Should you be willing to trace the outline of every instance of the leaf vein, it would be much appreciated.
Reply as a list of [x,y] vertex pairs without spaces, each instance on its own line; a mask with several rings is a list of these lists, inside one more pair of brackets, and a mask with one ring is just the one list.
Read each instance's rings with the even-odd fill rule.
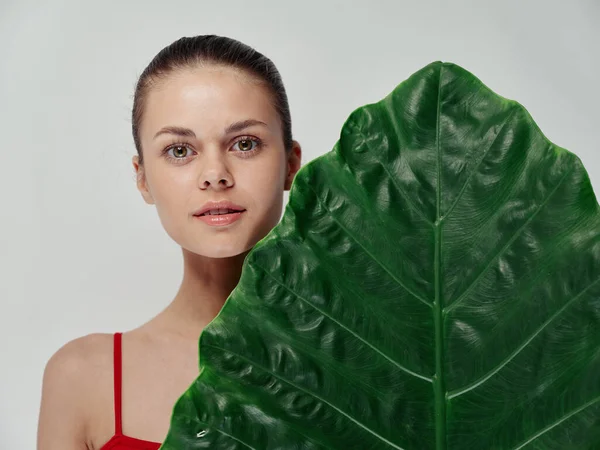
[[557,184],[538,207],[535,211],[516,232],[512,237],[489,261],[486,266],[477,276],[466,290],[453,302],[445,310],[449,312],[457,307],[467,296],[476,285],[479,280],[485,275],[492,265],[492,263],[506,251],[510,246],[521,234],[531,222],[545,206],[553,195],[563,183],[567,177],[572,172],[573,168],[573,167],[566,171]]
[[210,347],[219,350],[230,353],[263,371],[270,374],[274,377],[298,390],[303,392],[312,397],[320,401],[334,409],[345,417],[390,446],[398,450],[405,450],[401,448],[361,423],[343,410],[329,402],[315,393],[306,389],[283,377],[261,365],[240,354],[229,349],[227,349],[210,344],[205,344],[206,347]]
[[407,194],[399,187],[391,173],[385,164],[380,163],[388,175],[394,186],[397,190],[402,196],[408,204],[409,208],[416,212],[427,224],[433,226],[433,222],[426,217],[425,214],[416,207],[409,198]]
[[248,444],[242,440],[237,438],[230,434],[218,428],[214,428],[216,431],[240,443],[246,447],[253,450],[258,450]]
[[[414,205],[408,193],[397,184],[395,178],[392,176],[385,163],[378,161],[388,175],[394,186],[407,203],[410,209],[414,211],[427,223],[433,227],[433,222],[427,218],[424,212],[423,212]],[[392,110],[387,102],[384,107],[387,113],[386,115],[394,129],[397,135],[401,135],[403,133],[399,130],[398,123],[398,119],[395,117],[393,109]],[[365,139],[365,142],[370,151],[372,149],[369,140]],[[413,174],[415,173],[407,162],[407,165]]]
[[[204,428],[212,429],[216,431],[221,434],[226,436],[240,443],[246,447],[253,450],[258,450],[251,446],[247,443],[237,438],[218,428],[212,428],[206,423],[199,420],[197,416],[192,417],[186,414],[179,414],[179,416],[187,419],[191,422],[195,422],[206,426]],[[168,445],[172,442],[165,440],[164,445]]]
[[536,337],[552,322],[558,317],[571,305],[578,299],[584,295],[590,288],[600,281],[600,278],[591,283],[578,294],[569,300],[539,327],[528,339],[495,368],[479,379],[462,388],[454,390],[448,393],[448,399],[452,399],[480,386],[503,368],[523,350]]
[[449,208],[442,218],[442,220],[450,215],[454,208],[462,197],[464,192],[469,184],[470,180],[474,175],[479,167],[482,163],[489,152],[493,147],[502,131],[506,125],[518,109],[514,108],[509,114],[502,124],[489,147],[485,151],[476,165],[471,171],[468,176],[464,184],[453,203]]
[[404,372],[415,377],[422,379],[429,382],[432,382],[432,378],[422,375],[407,368],[402,365],[383,352],[347,326],[337,320],[320,308],[306,299],[296,292],[287,287],[284,283],[277,279],[268,271],[264,268],[256,264],[265,274],[273,279],[275,283],[287,290],[297,298],[306,304],[310,306],[339,326],[341,328],[352,335],[389,361],[394,365]]
[[551,430],[565,421],[579,413],[583,411],[594,404],[600,402],[600,395],[588,402],[565,415],[553,423],[536,433],[513,449],[515,450],[519,450],[532,442],[547,432]]
[[335,216],[330,209],[326,206],[312,186],[308,184],[306,185],[313,191],[318,202],[329,212],[330,216],[346,234],[356,242],[371,259],[385,271],[388,275],[408,292],[418,300],[426,305],[431,308],[432,304],[427,300],[423,298],[416,293],[407,286],[405,285],[403,281],[398,278],[386,267],[372,255],[367,248],[361,244],[357,238],[345,227],[341,223]]

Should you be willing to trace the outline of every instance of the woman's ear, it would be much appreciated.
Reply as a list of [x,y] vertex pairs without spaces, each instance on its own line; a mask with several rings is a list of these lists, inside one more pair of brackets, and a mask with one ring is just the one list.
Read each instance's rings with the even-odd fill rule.
[[133,166],[136,173],[136,181],[137,187],[142,196],[147,204],[154,204],[154,200],[148,188],[147,184],[147,180],[145,175],[144,166],[139,164],[139,155],[134,155],[132,159]]
[[289,191],[291,187],[294,178],[301,166],[302,151],[299,143],[295,139],[292,143],[292,148],[287,157],[287,174],[285,182],[284,190]]

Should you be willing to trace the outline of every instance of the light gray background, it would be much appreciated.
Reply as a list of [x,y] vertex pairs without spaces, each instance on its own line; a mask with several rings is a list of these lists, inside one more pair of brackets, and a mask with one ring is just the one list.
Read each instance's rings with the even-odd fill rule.
[[129,120],[133,89],[137,76],[158,50],[183,35],[222,34],[241,40],[270,57],[280,69],[291,104],[294,137],[303,145],[304,163],[332,149],[344,121],[355,108],[381,99],[403,80],[430,62],[439,60],[455,62],[476,75],[495,92],[524,104],[549,139],[579,155],[588,171],[596,192],[600,192],[600,84],[600,1],[532,1],[520,0],[453,2],[403,1],[259,1],[102,1],[58,0],[43,2],[0,0],[0,301],[0,449],[34,449],[43,368],[50,355],[70,339],[93,332],[111,332],[134,328],[161,310],[177,292],[182,270],[180,249],[164,232],[153,207],[146,206],[135,187],[131,157],[134,153]]

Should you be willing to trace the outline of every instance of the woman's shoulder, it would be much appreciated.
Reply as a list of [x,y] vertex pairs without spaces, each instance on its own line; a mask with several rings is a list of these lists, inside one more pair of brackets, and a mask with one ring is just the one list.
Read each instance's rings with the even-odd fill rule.
[[113,335],[105,333],[94,333],[71,340],[58,349],[49,359],[44,370],[43,381],[43,390],[47,394],[52,394],[73,398],[73,406],[82,402],[87,402],[91,400],[91,396],[98,392],[108,382],[112,383],[113,359]]
[[103,333],[95,333],[79,337],[68,342],[61,347],[51,356],[46,365],[45,373],[50,376],[71,377],[78,378],[85,373],[96,373],[100,367],[105,368],[107,363],[110,363],[108,368],[112,369],[113,345],[113,334]]
[[71,340],[58,349],[49,359],[44,370],[39,425],[39,439],[50,441],[60,434],[69,435],[77,445],[85,441],[86,425],[97,420],[97,415],[111,409],[112,396],[108,395],[112,390],[113,354],[113,334],[94,333]]

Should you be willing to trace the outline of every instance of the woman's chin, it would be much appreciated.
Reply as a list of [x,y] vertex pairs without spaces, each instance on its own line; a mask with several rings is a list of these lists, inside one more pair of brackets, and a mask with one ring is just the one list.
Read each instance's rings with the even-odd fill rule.
[[222,244],[215,242],[204,245],[199,245],[181,246],[189,252],[203,257],[219,259],[234,257],[247,252],[252,248],[252,246],[237,244],[232,241]]

